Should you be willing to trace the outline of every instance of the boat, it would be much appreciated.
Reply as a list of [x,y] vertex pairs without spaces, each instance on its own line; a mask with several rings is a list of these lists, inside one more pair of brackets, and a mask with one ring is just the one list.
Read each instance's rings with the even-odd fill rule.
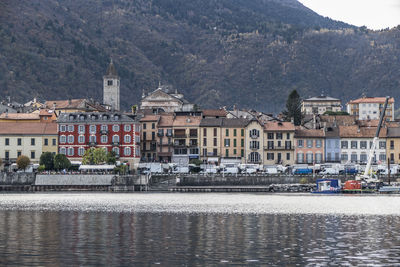
[[312,193],[323,194],[336,194],[341,193],[342,190],[341,185],[341,181],[338,179],[332,179],[324,178],[322,179],[317,179],[316,183],[317,187],[315,191],[312,191]]

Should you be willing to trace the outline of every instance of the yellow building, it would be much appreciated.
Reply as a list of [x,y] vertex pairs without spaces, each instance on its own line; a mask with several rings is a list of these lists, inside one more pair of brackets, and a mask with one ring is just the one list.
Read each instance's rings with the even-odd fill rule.
[[6,165],[15,162],[20,155],[24,155],[31,159],[31,163],[38,163],[41,155],[44,152],[50,152],[57,153],[57,123],[17,122],[5,122],[1,124],[0,131],[0,156]]
[[175,117],[173,121],[173,145],[174,149],[172,157],[172,162],[185,165],[189,163],[191,159],[200,159],[199,136],[200,124],[201,120],[201,116],[193,116],[181,115]]
[[200,139],[199,137],[200,143],[200,158],[203,162],[213,164],[218,164],[220,160],[221,154],[221,134],[222,128],[221,130],[223,119],[221,118],[203,118],[200,123]]
[[391,164],[400,164],[400,127],[390,127],[387,129],[386,150],[386,158],[389,159]]
[[160,119],[160,115],[146,115],[140,120],[141,128],[141,141],[142,145],[141,150],[141,156],[143,161],[152,162],[157,160],[157,140],[156,136],[158,129],[158,123]]
[[221,142],[220,140],[221,148],[220,146],[221,155],[220,153],[221,158],[229,159],[240,159],[240,162],[245,163],[246,147],[245,149],[246,141],[246,137],[245,130],[246,126],[249,122],[248,120],[240,118],[234,118],[230,119],[226,118],[222,120],[221,133]]
[[263,146],[264,142],[263,141],[264,137],[263,133],[264,129],[263,125],[257,119],[253,118],[254,119],[250,120],[245,129],[245,138],[246,136],[245,145],[245,150],[246,154],[245,163],[258,164],[263,164]]
[[293,123],[289,122],[283,122],[271,121],[264,124],[264,159],[263,163],[267,165],[281,164],[284,165],[290,165],[294,164],[294,139],[295,127]]

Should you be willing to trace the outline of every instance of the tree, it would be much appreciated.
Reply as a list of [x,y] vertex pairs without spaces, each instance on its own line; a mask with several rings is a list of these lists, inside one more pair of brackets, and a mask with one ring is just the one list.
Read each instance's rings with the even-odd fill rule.
[[116,155],[114,151],[111,151],[107,153],[107,160],[106,158],[107,164],[114,165],[116,162]]
[[283,113],[286,121],[291,121],[292,117],[295,125],[300,125],[303,116],[301,112],[301,100],[299,95],[296,90],[293,90],[289,95],[287,99],[286,105],[286,109]]
[[42,165],[44,165],[46,171],[47,170],[52,170],[54,167],[54,157],[53,153],[49,152],[45,152],[40,156],[40,160],[39,164]]
[[106,152],[103,148],[91,148],[87,150],[86,150],[83,156],[82,164],[87,165],[95,165],[104,164],[108,160]]
[[54,169],[58,170],[69,169],[71,166],[71,164],[68,158],[63,154],[57,154],[54,158]]
[[19,169],[23,169],[25,172],[25,170],[28,166],[30,163],[30,159],[26,156],[22,155],[18,157],[16,162]]

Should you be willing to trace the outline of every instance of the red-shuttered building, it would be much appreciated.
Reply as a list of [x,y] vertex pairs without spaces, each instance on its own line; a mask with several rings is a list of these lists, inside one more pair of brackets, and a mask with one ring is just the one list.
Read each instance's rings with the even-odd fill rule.
[[121,113],[119,112],[107,112],[105,113],[97,112],[91,113],[61,113],[57,121],[58,125],[58,131],[59,145],[58,150],[60,154],[64,154],[72,161],[81,161],[86,150],[92,147],[99,148],[104,148],[107,152],[114,151],[119,161],[129,163],[131,169],[136,168],[140,160],[140,124],[136,119],[135,115]]

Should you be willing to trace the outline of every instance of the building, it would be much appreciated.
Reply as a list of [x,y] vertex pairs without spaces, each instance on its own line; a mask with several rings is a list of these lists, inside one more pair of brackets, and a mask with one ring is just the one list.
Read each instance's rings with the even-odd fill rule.
[[64,154],[72,161],[81,161],[86,150],[92,147],[105,149],[108,152],[113,151],[119,161],[128,163],[131,169],[136,168],[140,158],[140,125],[134,115],[117,112],[109,113],[101,112],[84,113],[78,112],[76,113],[61,113],[57,121],[58,125],[59,149],[59,153]]
[[87,112],[105,112],[108,110],[99,104],[94,102],[94,101],[86,99],[69,99],[67,100],[58,100],[46,101],[45,104],[45,108],[53,110],[57,116],[61,113],[66,113]]
[[165,112],[186,111],[192,111],[194,108],[194,104],[189,103],[184,97],[183,94],[177,92],[177,90],[173,91],[168,87],[160,84],[158,88],[154,91],[148,94],[147,96],[143,93],[140,105],[140,110],[151,110],[154,114],[159,113]]
[[295,128],[295,144],[296,164],[305,164],[323,163],[325,159],[324,158],[324,139],[325,137],[323,129],[307,129],[301,126]]
[[325,132],[325,161],[328,163],[340,163],[341,159],[340,140],[339,128],[334,124],[335,125],[330,125],[323,128]]
[[400,127],[388,127],[387,131],[386,140],[386,155],[387,159],[390,159],[390,164],[400,164]]
[[173,144],[174,150],[172,156],[172,162],[185,165],[189,163],[191,159],[199,159],[200,157],[199,131],[200,129],[201,116],[175,116],[173,123]]
[[264,164],[269,165],[279,164],[286,165],[291,165],[295,162],[294,155],[294,139],[295,127],[293,123],[289,122],[270,121],[264,124],[264,142],[263,146],[264,148]]
[[[339,131],[341,143],[341,163],[359,163],[363,164],[367,163],[369,150],[372,145],[372,141],[376,133],[377,127],[361,127],[358,125],[354,125],[350,126],[339,126]],[[380,138],[377,145],[373,162],[376,163],[379,161],[384,163],[386,160],[386,135],[387,129],[383,127],[380,132],[379,138]]]
[[162,162],[168,163],[172,161],[172,156],[174,147],[172,142],[173,138],[173,124],[174,118],[173,114],[168,113],[164,113],[160,115],[157,126],[157,151],[156,153],[157,157],[157,161]]
[[[226,118],[222,120],[221,133],[220,148],[220,152],[221,162],[228,163],[246,163],[246,127],[249,123],[249,120],[241,118]],[[258,159],[256,156],[252,159]],[[257,130],[259,127],[257,124]]]
[[158,129],[158,123],[160,119],[160,115],[146,115],[140,119],[141,129],[142,129],[141,134],[142,145],[141,156],[141,161],[152,162],[157,161],[157,140],[156,136]]
[[221,134],[222,128],[223,118],[214,118],[216,117],[210,118],[206,117],[201,120],[200,125],[200,145],[201,159],[204,163],[217,165],[220,163],[221,151],[221,140],[222,142]]
[[263,152],[264,136],[263,134],[264,128],[263,124],[258,121],[257,119],[253,118],[247,124],[245,130],[245,163],[259,164],[263,164],[263,158],[264,154]]
[[5,164],[6,165],[16,162],[16,160],[19,156],[24,155],[31,159],[31,163],[39,163],[40,155],[44,152],[48,152],[57,153],[57,123],[23,122],[2,122],[0,129],[0,156]]
[[120,110],[120,79],[118,75],[114,65],[112,59],[107,69],[106,73],[103,77],[103,104],[113,111],[117,111]]
[[[380,114],[383,108],[386,98],[387,97],[365,97],[354,100],[349,101],[346,105],[347,111],[350,115],[355,115],[360,120],[372,120],[380,118]],[[385,115],[385,121],[389,120],[394,121],[394,114],[395,110],[394,105],[395,101],[394,98],[389,98],[388,104]]]
[[313,97],[303,100],[302,103],[301,109],[302,113],[307,114],[305,115],[317,114],[322,115],[326,112],[329,111],[336,112],[341,111],[342,107],[341,102],[339,99],[323,95],[315,97]]

